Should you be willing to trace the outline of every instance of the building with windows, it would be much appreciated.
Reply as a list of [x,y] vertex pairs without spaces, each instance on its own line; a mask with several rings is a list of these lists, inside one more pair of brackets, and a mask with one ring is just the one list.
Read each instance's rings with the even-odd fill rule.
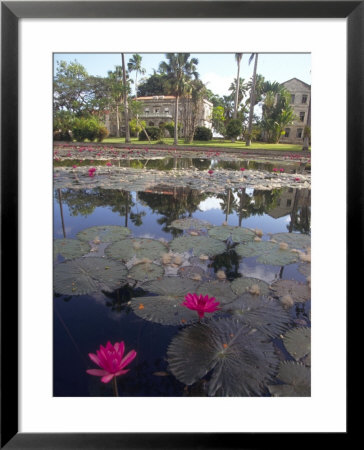
[[[142,103],[142,111],[139,115],[139,119],[146,122],[146,126],[159,126],[167,123],[174,122],[175,108],[175,104],[176,100],[174,96],[167,96],[162,95],[158,96],[150,96],[140,97],[135,100]],[[193,110],[191,107],[191,99],[187,98],[179,98],[179,122],[181,125],[181,137],[190,123],[193,115],[194,116],[195,126],[203,126],[212,129],[212,114],[213,104],[205,99],[201,99],[198,103],[197,108]],[[106,119],[105,124],[109,131],[110,135],[116,135],[116,119],[110,115]],[[124,128],[122,123],[123,121],[121,116],[120,127]]]
[[291,106],[293,107],[296,118],[292,125],[287,126],[285,129],[285,133],[281,138],[279,142],[293,144],[303,144],[304,133],[305,127],[310,126],[311,122],[310,116],[311,102],[311,86],[296,78],[293,78],[281,84],[291,93]]

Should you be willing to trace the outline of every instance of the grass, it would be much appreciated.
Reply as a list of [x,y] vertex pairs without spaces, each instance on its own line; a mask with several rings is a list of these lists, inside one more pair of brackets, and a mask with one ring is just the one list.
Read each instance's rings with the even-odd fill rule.
[[[274,144],[257,142],[253,142],[250,147],[246,147],[245,142],[241,141],[232,142],[228,140],[216,139],[209,141],[194,141],[187,145],[182,138],[178,140],[178,145],[182,147],[196,147],[219,148],[234,148],[239,149],[243,148],[256,149],[262,149],[284,151],[302,151],[302,145],[298,144],[282,144],[284,143]],[[105,138],[101,143],[114,144],[125,144],[125,138],[113,138]],[[140,141],[136,138],[131,138],[131,145],[161,145],[158,141],[152,141],[151,144],[147,141]],[[173,138],[164,138],[163,141],[165,145],[169,145],[173,147]]]

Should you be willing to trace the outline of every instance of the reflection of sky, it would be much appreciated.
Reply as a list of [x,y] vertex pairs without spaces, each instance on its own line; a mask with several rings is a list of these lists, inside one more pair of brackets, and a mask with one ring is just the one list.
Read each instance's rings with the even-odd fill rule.
[[[96,207],[92,213],[88,216],[76,215],[71,215],[67,204],[63,202],[63,212],[66,235],[67,238],[74,238],[79,231],[91,226],[114,225],[125,226],[125,216],[120,216],[120,214],[112,211],[111,207]],[[130,210],[134,213],[139,213],[143,212],[146,214],[142,218],[142,224],[136,227],[128,217],[128,226],[133,235],[156,238],[164,238],[168,240],[172,238],[171,234],[162,230],[165,225],[161,225],[157,222],[165,216],[152,211],[145,203],[141,204],[135,193],[132,193],[132,197],[135,204]],[[275,219],[266,214],[242,218],[241,226],[261,230],[265,233],[270,233],[287,232],[287,227],[290,222],[290,215]],[[200,203],[197,210],[192,215],[192,217],[204,220],[218,226],[223,224],[226,219],[226,215],[221,209],[222,200],[213,195]],[[63,238],[63,233],[59,203],[55,198],[54,203],[54,234],[55,238]],[[239,218],[236,212],[232,211],[227,218],[227,224],[234,226],[239,226]]]

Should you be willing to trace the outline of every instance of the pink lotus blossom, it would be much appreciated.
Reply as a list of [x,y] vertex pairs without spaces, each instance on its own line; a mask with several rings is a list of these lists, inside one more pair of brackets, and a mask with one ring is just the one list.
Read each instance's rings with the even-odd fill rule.
[[106,165],[107,166],[109,167],[113,165],[112,164],[111,162],[107,162]]
[[127,365],[133,361],[137,354],[136,350],[132,350],[123,357],[125,349],[124,342],[116,342],[113,346],[109,341],[104,348],[101,344],[100,349],[96,351],[96,354],[90,353],[89,354],[90,359],[102,369],[90,369],[86,371],[89,375],[100,376],[103,383],[108,383],[115,377],[127,373],[130,369],[124,370]]
[[214,171],[210,169],[209,171],[208,169],[208,172],[211,176],[214,172]]
[[240,171],[245,171],[246,169],[242,167],[241,169],[240,167]]
[[277,172],[279,170],[276,168],[271,169],[274,171],[272,172]]
[[300,182],[300,178],[295,178],[294,181],[298,182],[299,180]]
[[77,169],[77,165],[76,165],[71,166],[75,169],[76,167]]
[[185,301],[181,304],[192,310],[197,311],[199,318],[203,318],[205,313],[212,313],[219,309],[218,306],[220,302],[215,302],[215,297],[209,298],[207,294],[206,296],[201,295],[188,293],[185,297]]
[[280,172],[284,172],[284,169],[282,168],[279,169]]

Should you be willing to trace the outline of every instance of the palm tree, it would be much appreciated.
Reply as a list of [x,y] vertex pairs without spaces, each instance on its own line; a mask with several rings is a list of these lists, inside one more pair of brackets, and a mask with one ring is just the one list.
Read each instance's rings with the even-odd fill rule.
[[165,61],[161,62],[159,68],[161,72],[167,75],[167,88],[170,93],[176,97],[175,107],[174,141],[174,145],[178,145],[178,125],[179,103],[179,98],[188,92],[190,87],[189,84],[192,78],[198,79],[198,75],[196,68],[198,61],[196,58],[190,58],[190,53],[167,53],[166,58],[168,62]]
[[125,136],[125,141],[126,143],[130,143],[130,136],[129,123],[128,102],[128,98],[127,100],[128,93],[126,81],[126,77],[125,60],[124,53],[121,53],[122,63],[122,74],[123,78],[124,94],[124,104]]
[[241,53],[236,53],[235,55],[235,59],[237,63],[237,74],[236,83],[235,102],[233,118],[235,119],[237,118],[238,104],[239,106],[238,98],[239,94],[240,74],[240,66],[243,54]]
[[[128,70],[131,74],[131,72],[135,72],[135,100],[137,99],[138,83],[138,74],[144,75],[146,72],[145,67],[144,69],[141,65],[142,58],[139,54],[135,54],[129,59],[128,66]],[[136,116],[137,125],[139,121],[138,118],[138,113]],[[139,134],[140,133],[137,133],[137,138]]]
[[255,100],[256,78],[257,67],[258,57],[258,53],[252,53],[249,59],[249,65],[255,56],[255,61],[254,66],[252,83],[250,99],[250,109],[248,127],[248,131],[246,141],[246,146],[250,146],[251,144],[252,130],[252,122],[254,110]]

